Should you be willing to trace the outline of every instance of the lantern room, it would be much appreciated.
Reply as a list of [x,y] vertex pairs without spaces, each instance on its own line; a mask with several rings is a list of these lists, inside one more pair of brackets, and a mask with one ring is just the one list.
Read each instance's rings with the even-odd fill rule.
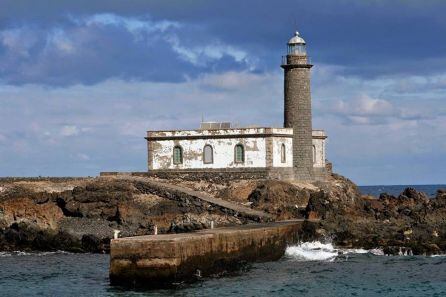
[[287,44],[288,46],[288,50],[287,54],[290,55],[306,55],[306,43],[304,39],[300,36],[299,32],[296,31],[294,36],[291,38]]

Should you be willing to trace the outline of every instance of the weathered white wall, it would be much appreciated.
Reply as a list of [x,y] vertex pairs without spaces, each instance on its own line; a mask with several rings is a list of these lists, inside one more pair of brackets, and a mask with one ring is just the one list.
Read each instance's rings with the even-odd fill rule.
[[[258,134],[269,133],[273,131],[280,130],[291,130],[289,129],[283,129],[261,128],[235,128],[233,129],[224,129],[202,130],[184,130],[162,131],[148,131],[148,136],[173,137],[182,137],[205,136],[213,136],[217,135],[221,136],[228,135],[242,135],[249,134],[247,135]],[[292,128],[291,131],[292,134]]]
[[[165,140],[155,141],[151,144],[153,147],[153,165],[152,169],[199,169],[222,168],[238,168],[261,167],[266,167],[265,138],[231,138],[229,139],[204,139],[182,140]],[[245,159],[244,163],[235,163],[234,149],[237,144],[243,144],[245,151]],[[172,155],[174,146],[179,145],[183,148],[183,163],[177,165],[173,164],[173,159]],[[211,145],[213,149],[213,163],[207,165],[203,161],[203,150],[205,145]]]
[[313,138],[313,149],[315,149],[316,153],[315,159],[313,165],[315,167],[325,167],[325,139],[323,139]]
[[[273,147],[273,167],[292,167],[293,165],[292,144],[292,138],[286,137],[273,137],[273,143],[272,141]],[[282,163],[281,156],[281,150],[282,144],[285,144],[286,158],[285,163]]]
[[[150,140],[151,163],[148,168],[155,170],[164,169],[208,169],[231,168],[278,167],[293,167],[292,144],[292,137],[293,130],[289,128],[248,128],[246,129],[197,130],[171,131],[149,131],[147,136],[160,138],[180,137],[184,138],[191,137],[196,137],[192,139],[182,139]],[[314,167],[325,167],[325,132],[321,130],[313,130],[313,144],[316,154],[314,162]],[[234,149],[236,144],[242,144],[245,149],[245,163],[235,163]],[[203,161],[203,150],[205,145],[211,145],[213,149],[213,163],[207,165]],[[181,146],[183,150],[183,164],[173,164],[173,148],[177,145]],[[281,145],[285,143],[286,153],[286,163],[281,162]],[[216,135],[220,136],[226,136],[229,138],[211,138]],[[197,139],[198,136],[211,137],[207,139]],[[257,137],[249,137],[253,135],[257,135]]]

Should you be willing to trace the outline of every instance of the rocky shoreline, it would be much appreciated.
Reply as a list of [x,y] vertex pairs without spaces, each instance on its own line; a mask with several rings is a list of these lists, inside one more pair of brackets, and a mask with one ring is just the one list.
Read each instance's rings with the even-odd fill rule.
[[303,183],[293,183],[270,180],[197,179],[187,176],[169,179],[134,177],[58,178],[0,178],[0,251],[49,251],[62,250],[74,252],[87,252],[104,253],[109,251],[109,244],[114,230],[121,230],[120,236],[130,236],[152,234],[156,225],[159,233],[177,233],[209,228],[211,220],[217,227],[253,223],[260,220],[236,211],[232,208],[201,200],[185,192],[153,187],[153,180],[176,185],[230,202],[234,206],[247,207],[270,214],[277,221],[297,218],[320,219],[319,226],[310,225],[305,231],[302,240],[327,240],[340,247],[357,248],[382,248],[386,254],[397,254],[403,252],[417,254],[437,254],[446,252],[446,190],[439,190],[435,198],[429,199],[426,194],[408,188],[397,197],[383,193],[378,197],[361,195],[356,185],[344,177],[334,174],[327,182]]

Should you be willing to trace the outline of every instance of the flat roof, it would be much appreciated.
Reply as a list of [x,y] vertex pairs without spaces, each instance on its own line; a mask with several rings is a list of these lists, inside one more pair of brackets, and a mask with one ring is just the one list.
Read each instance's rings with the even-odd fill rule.
[[[147,140],[170,140],[193,139],[204,139],[217,138],[221,139],[230,138],[248,138],[271,137],[293,137],[293,129],[289,128],[255,127],[257,128],[238,128],[216,129],[205,129],[183,130],[159,130],[147,131]],[[327,138],[324,130],[313,130],[312,133],[313,138],[319,138],[323,139]]]

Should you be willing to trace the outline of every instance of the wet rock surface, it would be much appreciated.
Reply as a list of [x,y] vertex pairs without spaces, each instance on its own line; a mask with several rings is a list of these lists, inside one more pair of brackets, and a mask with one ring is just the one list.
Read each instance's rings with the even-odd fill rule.
[[323,190],[312,194],[307,207],[307,218],[321,218],[319,233],[317,235],[326,237],[333,241],[336,245],[351,248],[382,248],[386,254],[437,254],[446,252],[446,217],[445,190],[439,190],[435,198],[429,199],[425,193],[418,192],[412,188],[407,188],[397,197],[384,193],[378,197],[362,196],[352,182],[342,177],[334,175],[333,182],[323,186]]

